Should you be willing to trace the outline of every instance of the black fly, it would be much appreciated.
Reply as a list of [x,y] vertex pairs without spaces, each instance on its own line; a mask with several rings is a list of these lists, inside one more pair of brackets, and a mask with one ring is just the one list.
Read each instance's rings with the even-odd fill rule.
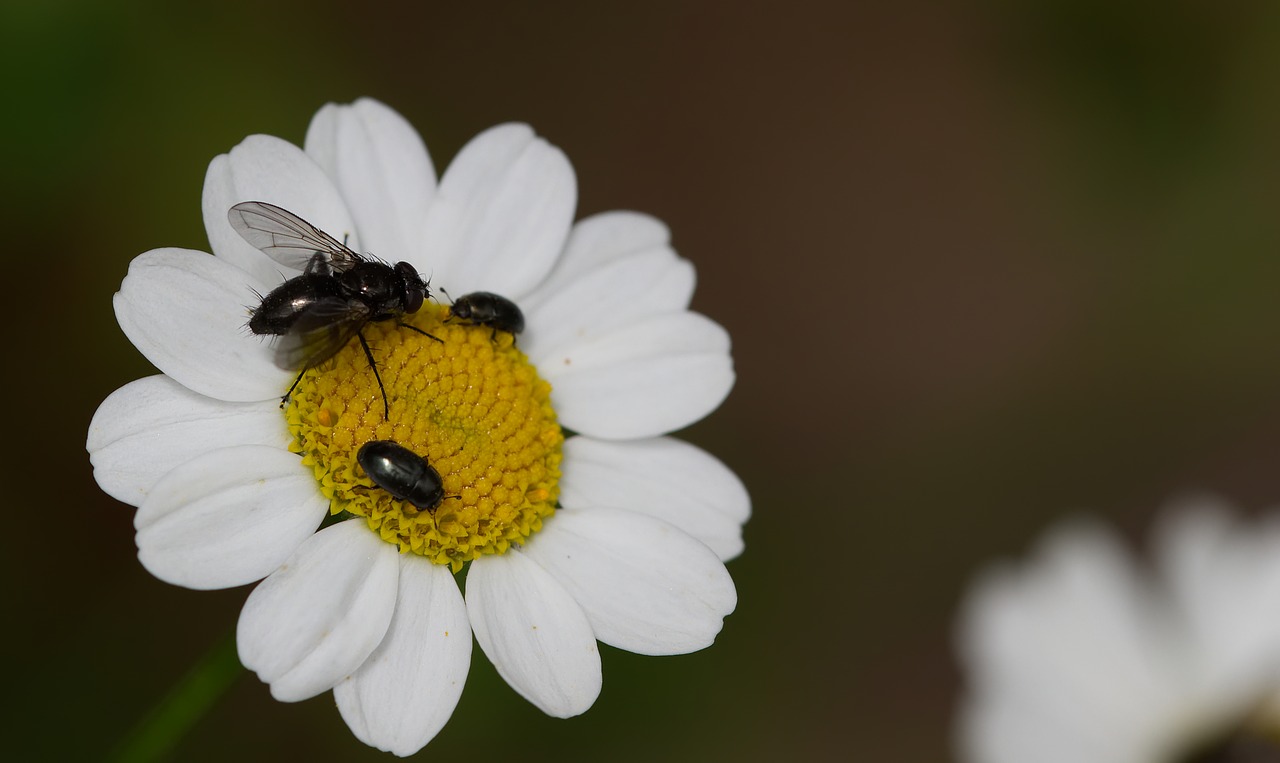
[[[389,402],[369,346],[361,331],[368,322],[396,319],[403,314],[417,312],[431,292],[412,265],[406,262],[390,264],[356,252],[314,226],[282,208],[264,202],[253,201],[236,204],[227,212],[231,226],[249,243],[283,265],[303,272],[289,279],[262,298],[260,305],[252,310],[248,326],[254,334],[283,336],[276,348],[276,365],[290,369],[301,367],[300,374],[281,401],[286,402],[306,371],[333,356],[354,337],[358,338],[384,398],[384,417],[389,415]],[[418,328],[401,323],[400,325],[441,341]]]
[[399,500],[407,501],[416,507],[433,513],[445,497],[440,474],[424,458],[393,441],[387,440],[373,440],[362,445],[357,454],[357,461],[375,484]]
[[497,330],[508,332],[515,336],[524,330],[524,317],[518,306],[512,301],[502,296],[489,292],[482,291],[465,294],[450,305],[450,316],[468,321],[473,324],[490,327],[493,331],[491,338],[496,337]]

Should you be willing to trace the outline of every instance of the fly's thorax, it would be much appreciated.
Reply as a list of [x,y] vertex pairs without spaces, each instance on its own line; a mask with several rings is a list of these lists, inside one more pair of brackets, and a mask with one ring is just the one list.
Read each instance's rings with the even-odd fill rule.
[[358,263],[339,275],[339,279],[343,287],[353,295],[357,295],[372,308],[375,314],[394,313],[403,312],[403,288],[401,278],[392,267],[380,262],[367,261]]

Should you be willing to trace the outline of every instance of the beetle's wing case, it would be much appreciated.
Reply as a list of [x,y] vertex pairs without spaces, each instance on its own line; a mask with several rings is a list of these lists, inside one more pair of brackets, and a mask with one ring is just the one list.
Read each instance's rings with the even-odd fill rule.
[[312,272],[315,266],[313,260],[317,254],[330,264],[333,270],[341,272],[367,259],[344,245],[325,232],[288,211],[266,202],[250,201],[236,204],[228,210],[228,220],[232,227],[247,242],[281,264],[296,270]]

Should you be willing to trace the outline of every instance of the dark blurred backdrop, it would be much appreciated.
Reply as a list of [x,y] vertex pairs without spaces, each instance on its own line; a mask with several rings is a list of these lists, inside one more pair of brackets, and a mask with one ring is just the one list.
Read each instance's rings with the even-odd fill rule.
[[[471,760],[947,760],[952,708],[963,684],[950,648],[953,615],[970,575],[994,556],[1022,555],[1055,517],[1087,509],[1118,522],[1136,541],[1164,499],[1183,489],[1216,489],[1251,511],[1280,503],[1280,43],[1280,5],[1265,3],[994,2],[966,3],[294,3],[290,4],[44,3],[20,0],[0,8],[8,338],[9,523],[1,556],[6,587],[7,745],[26,756],[90,759],[114,744],[193,663],[233,627],[247,589],[198,593],[157,582],[138,565],[130,509],[96,489],[82,444],[91,414],[110,391],[152,370],[116,327],[110,301],[133,256],[161,245],[206,249],[199,199],[207,162],[253,132],[300,141],[321,104],[373,95],[400,111],[421,131],[440,170],[471,135],[502,120],[525,120],[568,153],[579,175],[579,216],[621,207],[660,216],[700,275],[694,306],[731,330],[739,382],[725,406],[681,435],[717,454],[742,476],[755,499],[745,555],[731,564],[741,601],[712,650],[658,660],[605,649],[605,690],[590,713],[569,721],[549,720],[505,686],[479,652],[457,713],[423,757]],[[285,706],[248,674],[179,747],[178,760],[380,760],[350,735],[328,696]]]

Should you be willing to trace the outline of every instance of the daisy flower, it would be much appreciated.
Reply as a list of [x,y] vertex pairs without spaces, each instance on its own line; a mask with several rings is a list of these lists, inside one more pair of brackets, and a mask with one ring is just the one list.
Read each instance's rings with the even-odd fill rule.
[[1156,529],[1153,574],[1137,569],[1113,534],[1097,524],[1079,521],[1054,529],[1026,565],[988,570],[974,585],[964,605],[959,630],[959,652],[968,676],[968,692],[959,712],[958,741],[962,758],[973,763],[1196,763],[1275,760],[1280,753],[1280,576],[1280,516],[1252,521],[1234,519],[1225,505],[1202,497],[1173,507]]
[[[321,108],[308,129],[304,149],[270,136],[252,136],[209,164],[202,211],[213,254],[169,248],[150,251],[134,259],[113,303],[121,330],[162,373],[130,383],[104,400],[89,427],[87,446],[101,488],[137,508],[135,523],[140,562],[161,580],[199,590],[238,586],[266,578],[248,596],[236,630],[239,655],[281,701],[298,701],[332,690],[342,717],[362,742],[403,756],[420,750],[444,725],[461,696],[474,638],[509,685],[548,715],[570,718],[591,707],[603,681],[597,641],[648,656],[685,653],[709,647],[736,604],[736,590],[723,562],[741,553],[750,500],[739,479],[714,456],[666,435],[707,415],[721,403],[734,381],[728,333],[690,309],[694,269],[671,249],[666,226],[643,213],[611,212],[573,222],[577,183],[565,155],[520,123],[492,127],[465,146],[439,180],[423,143],[403,117],[376,101]],[[231,206],[252,199],[288,210],[361,253],[410,265],[455,296],[483,290],[514,300],[527,326],[518,337],[449,317],[449,306],[428,301],[418,312],[364,327],[386,394],[384,398],[358,341],[304,374],[282,411],[281,399],[300,369],[277,367],[271,344],[245,329],[249,307],[298,271],[289,271],[242,239],[227,220]],[[392,440],[426,459],[439,473],[446,499],[433,510],[418,508],[376,488],[355,460],[359,447],[370,440]],[[453,575],[466,565],[465,597]]]

